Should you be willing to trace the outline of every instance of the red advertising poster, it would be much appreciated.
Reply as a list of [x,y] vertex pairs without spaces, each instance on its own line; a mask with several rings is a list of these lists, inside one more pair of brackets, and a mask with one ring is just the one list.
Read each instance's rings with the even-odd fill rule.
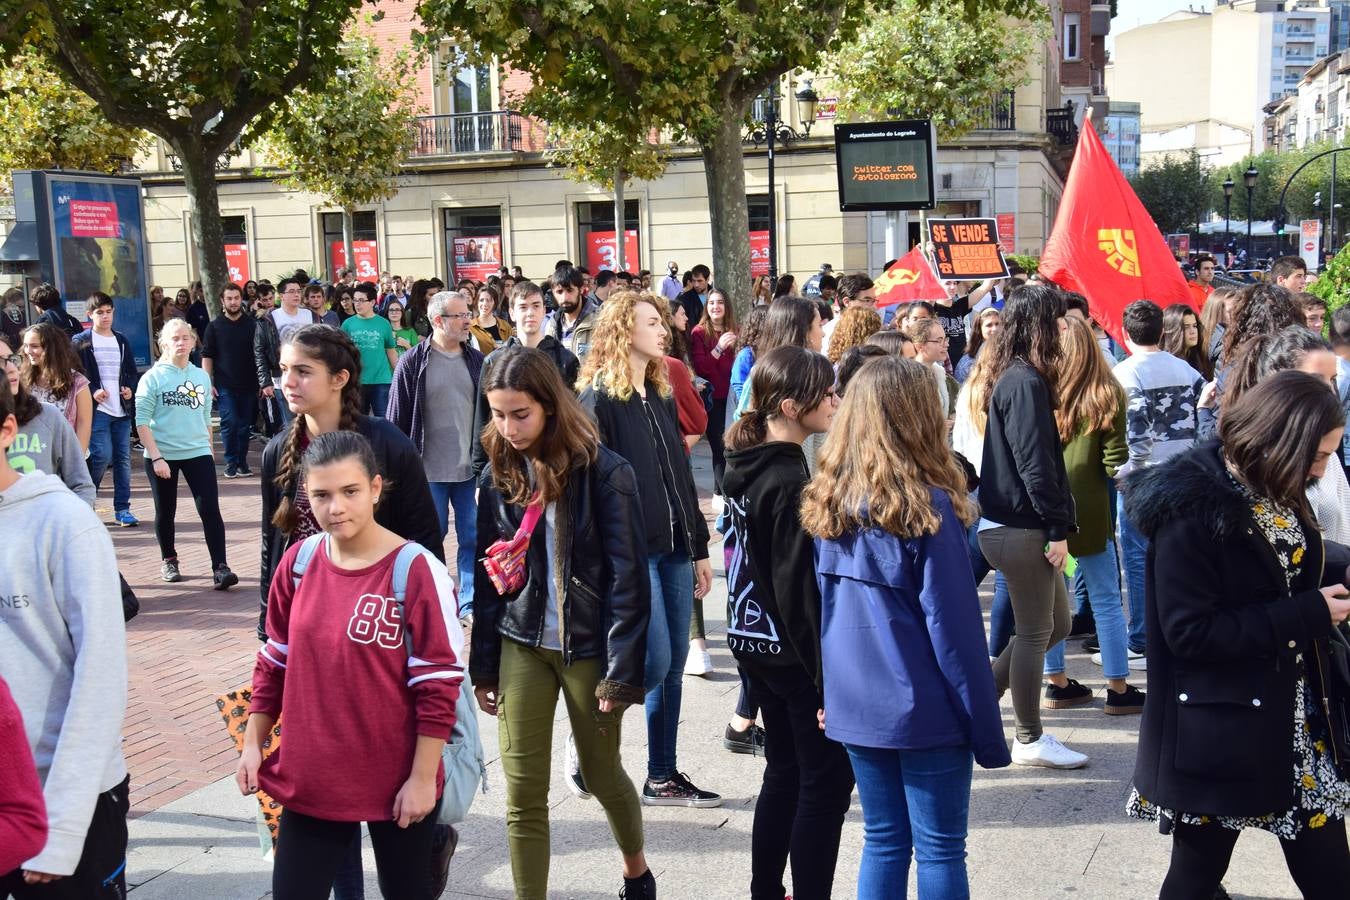
[[820,99],[817,105],[815,118],[818,121],[835,119],[837,115],[837,109],[838,97],[826,97]]
[[769,234],[767,230],[749,232],[749,237],[751,268],[751,277],[767,276],[769,272]]
[[[379,262],[377,241],[352,241],[355,274],[358,279],[374,281],[379,276]],[[330,244],[334,271],[339,268],[347,267],[346,256],[342,241],[335,241]]]
[[481,282],[491,276],[499,273],[502,259],[500,234],[491,236],[457,237],[453,239],[453,269],[455,282],[466,277]]
[[1016,253],[1016,215],[1012,213],[996,214],[996,224],[1000,246],[1004,254]]
[[1170,234],[1166,236],[1167,243],[1173,254],[1178,259],[1185,260],[1189,258],[1190,246],[1190,235],[1186,233],[1178,233],[1176,234]]
[[247,244],[226,244],[224,248],[226,256],[230,282],[241,286],[251,278],[249,252]]
[[121,237],[121,229],[116,204],[112,202],[73,199],[68,201],[71,237],[112,238]]
[[[587,266],[593,273],[605,269],[614,270],[617,253],[617,240],[615,231],[593,231],[588,234],[587,259]],[[638,267],[639,253],[637,230],[626,230],[624,234],[624,256],[625,268],[632,270]]]

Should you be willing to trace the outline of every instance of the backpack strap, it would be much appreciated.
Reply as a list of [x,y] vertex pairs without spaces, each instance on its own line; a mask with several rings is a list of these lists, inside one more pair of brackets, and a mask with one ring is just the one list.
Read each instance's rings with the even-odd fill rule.
[[407,584],[411,566],[420,555],[423,548],[418,543],[409,541],[398,550],[394,565],[392,576],[392,588],[396,601],[402,606],[405,600]]
[[297,590],[301,580],[320,545],[328,538],[327,533],[321,533],[309,536],[303,541],[293,563],[292,570],[293,585]]

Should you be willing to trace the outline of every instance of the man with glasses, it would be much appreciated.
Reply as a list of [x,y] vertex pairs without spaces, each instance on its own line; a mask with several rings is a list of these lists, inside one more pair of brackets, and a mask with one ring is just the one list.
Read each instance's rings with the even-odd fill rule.
[[397,346],[392,326],[388,320],[375,314],[375,305],[378,300],[378,289],[373,283],[363,282],[355,287],[352,294],[355,314],[344,321],[341,327],[352,339],[361,356],[361,411],[372,416],[385,418],[393,369],[397,361]]
[[469,339],[471,316],[467,299],[460,292],[442,291],[432,296],[427,312],[432,325],[431,337],[410,349],[396,363],[388,400],[387,417],[412,440],[422,458],[443,536],[447,533],[449,508],[453,508],[456,534],[460,618],[466,622],[472,614],[477,515],[475,485],[471,467],[475,405],[484,358]]
[[[264,315],[260,316],[255,330],[253,347],[256,372],[263,397],[268,401],[276,397],[283,428],[293,416],[280,393],[280,379],[279,356],[281,343],[296,329],[305,325],[314,324],[317,320],[312,311],[301,306],[303,284],[298,278],[286,278],[278,284],[281,302],[279,307],[272,308]],[[259,285],[259,306],[264,295],[263,285]],[[267,296],[270,303],[271,293],[269,284]]]

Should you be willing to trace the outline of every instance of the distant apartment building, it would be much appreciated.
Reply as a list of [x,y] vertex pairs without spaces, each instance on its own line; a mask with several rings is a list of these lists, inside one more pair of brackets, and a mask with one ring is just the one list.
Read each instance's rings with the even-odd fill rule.
[[1140,105],[1136,103],[1110,100],[1106,115],[1101,119],[1098,128],[1099,134],[1109,154],[1126,177],[1131,178],[1138,174],[1140,166]]

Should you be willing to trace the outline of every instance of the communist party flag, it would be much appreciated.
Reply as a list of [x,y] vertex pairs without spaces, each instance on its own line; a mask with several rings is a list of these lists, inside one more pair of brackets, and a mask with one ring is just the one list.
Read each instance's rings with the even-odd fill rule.
[[1064,288],[1086,296],[1093,318],[1123,347],[1122,312],[1134,300],[1149,299],[1164,308],[1177,302],[1195,306],[1184,277],[1165,239],[1103,145],[1089,120],[1084,122],[1054,228],[1039,262],[1039,274]]
[[948,292],[934,274],[930,264],[918,245],[905,256],[893,263],[875,282],[876,307],[884,307],[919,300],[933,301],[946,298]]

